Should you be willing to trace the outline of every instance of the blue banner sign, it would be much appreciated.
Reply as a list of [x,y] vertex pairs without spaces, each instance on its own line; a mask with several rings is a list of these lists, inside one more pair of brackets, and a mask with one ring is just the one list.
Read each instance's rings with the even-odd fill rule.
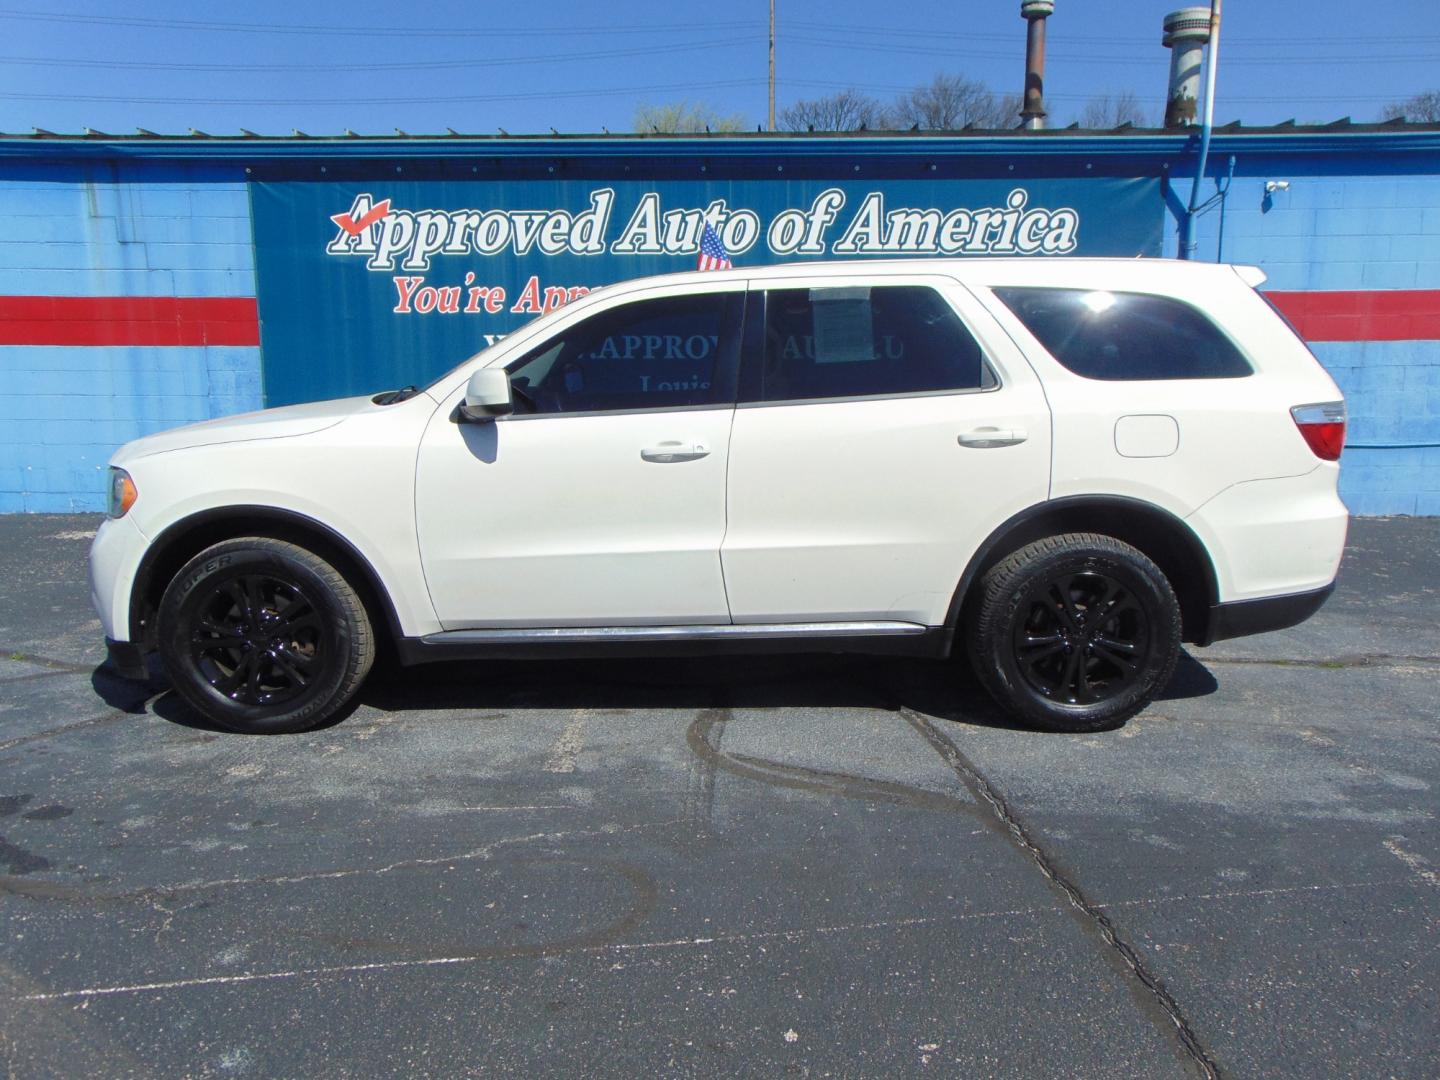
[[705,224],[712,225],[737,268],[813,259],[982,256],[1159,255],[1164,217],[1158,179],[1103,179],[814,181],[380,181],[351,183],[255,182],[251,186],[266,401],[270,406],[424,383],[522,324],[602,285],[649,274],[694,270]]

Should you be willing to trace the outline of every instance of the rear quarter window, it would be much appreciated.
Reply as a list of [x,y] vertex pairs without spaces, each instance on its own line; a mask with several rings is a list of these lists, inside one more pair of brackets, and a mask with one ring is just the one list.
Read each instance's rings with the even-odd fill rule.
[[1172,298],[1147,294],[1077,289],[1009,287],[992,290],[1059,363],[1077,375],[1096,380],[1123,381],[1236,378],[1253,374],[1253,368],[1229,338],[1197,308]]

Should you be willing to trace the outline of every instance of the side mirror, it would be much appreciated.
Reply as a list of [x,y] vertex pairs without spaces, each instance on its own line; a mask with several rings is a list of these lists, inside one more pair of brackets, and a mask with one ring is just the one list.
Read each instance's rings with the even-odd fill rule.
[[499,416],[511,414],[514,410],[509,373],[502,367],[481,368],[473,373],[468,382],[463,402],[459,405],[459,420],[472,422],[487,422]]

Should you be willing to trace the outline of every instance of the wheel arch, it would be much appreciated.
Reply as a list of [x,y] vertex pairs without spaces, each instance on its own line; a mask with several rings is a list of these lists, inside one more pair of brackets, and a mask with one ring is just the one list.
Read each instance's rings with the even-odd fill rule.
[[147,650],[155,646],[155,615],[166,586],[185,563],[205,548],[225,540],[251,536],[287,541],[303,547],[329,562],[356,589],[373,625],[383,638],[393,643],[401,637],[400,621],[382,580],[369,561],[348,539],[326,524],[294,511],[265,506],[229,506],[199,512],[167,525],[143,555],[131,592],[129,610],[131,640],[140,641]]
[[991,533],[970,559],[947,611],[947,626],[952,647],[955,633],[967,617],[975,586],[987,571],[1015,550],[1044,537],[1073,532],[1093,532],[1114,537],[1140,550],[1160,567],[1173,587],[1181,608],[1183,641],[1208,644],[1212,609],[1218,602],[1218,584],[1212,559],[1202,541],[1184,521],[1163,508],[1144,501],[1122,496],[1070,496],[1037,504],[1012,516]]

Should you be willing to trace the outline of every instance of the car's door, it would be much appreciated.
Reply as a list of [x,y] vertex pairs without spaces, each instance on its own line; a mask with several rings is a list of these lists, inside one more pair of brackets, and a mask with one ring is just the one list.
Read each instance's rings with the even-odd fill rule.
[[733,622],[885,620],[940,626],[969,556],[998,523],[1047,497],[1050,467],[1050,415],[1038,378],[992,317],[957,282],[937,275],[752,279],[740,395],[732,433],[728,489],[728,525],[722,556]]
[[673,287],[660,297],[621,300],[567,323],[516,358],[501,360],[511,373],[517,412],[488,423],[457,423],[454,415],[463,387],[443,402],[422,439],[417,466],[416,510],[420,552],[430,594],[444,628],[598,626],[729,622],[718,552],[725,528],[724,490],[744,285]]

